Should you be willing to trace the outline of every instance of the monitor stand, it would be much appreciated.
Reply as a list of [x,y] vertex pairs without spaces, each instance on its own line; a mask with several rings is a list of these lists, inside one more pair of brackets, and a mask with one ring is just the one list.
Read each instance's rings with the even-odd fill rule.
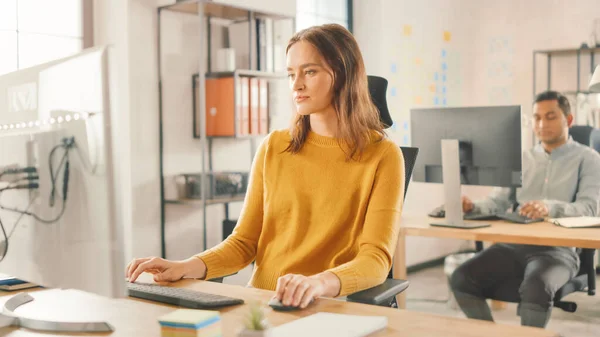
[[110,332],[115,329],[109,324],[105,322],[58,322],[42,320],[31,318],[22,317],[15,313],[14,312],[18,307],[34,300],[32,296],[27,293],[19,293],[9,299],[4,305],[0,314],[0,327],[14,326],[18,326],[33,330],[56,332]]
[[461,228],[469,229],[474,228],[487,227],[491,224],[476,222],[465,222],[463,218],[461,194],[460,168],[459,155],[459,140],[449,140],[445,139],[441,141],[442,155],[442,168],[445,205],[444,204],[445,214],[445,221],[431,223],[432,226],[439,226]]

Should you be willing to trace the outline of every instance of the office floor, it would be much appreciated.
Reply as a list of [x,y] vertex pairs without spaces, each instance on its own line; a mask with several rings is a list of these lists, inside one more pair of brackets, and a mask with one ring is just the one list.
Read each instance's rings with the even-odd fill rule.
[[[410,310],[456,317],[465,317],[459,309],[455,309],[447,301],[449,293],[443,267],[440,266],[409,274],[410,286],[407,291],[407,309]],[[600,335],[600,295],[590,296],[585,293],[570,294],[566,299],[578,303],[578,310],[574,313],[569,313],[557,308],[553,309],[552,316],[547,328],[566,337],[588,337]],[[506,309],[492,311],[495,321],[499,323],[516,325],[520,324],[520,319],[516,314],[516,304],[508,303]],[[597,281],[597,290],[600,285],[600,277]]]
[[[443,271],[443,266],[438,266],[408,275],[411,284],[407,291],[407,309],[409,310],[455,317],[465,317],[461,311],[447,302],[449,293],[446,278]],[[567,299],[578,303],[578,310],[574,313],[565,312],[557,308],[553,308],[552,317],[547,328],[566,337],[585,337],[600,336],[600,294],[595,296],[589,296],[585,293],[571,294]],[[516,304],[508,303],[505,309],[497,310],[493,312],[496,322],[505,324],[520,325],[520,320],[516,313]],[[250,266],[235,275],[225,279],[225,283],[231,284],[244,285],[248,282],[252,270]],[[600,289],[600,278],[598,278],[596,289]]]

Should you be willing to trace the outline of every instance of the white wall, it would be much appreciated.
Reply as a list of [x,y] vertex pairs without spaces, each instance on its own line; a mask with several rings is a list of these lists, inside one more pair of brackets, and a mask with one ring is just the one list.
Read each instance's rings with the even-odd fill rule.
[[[578,47],[590,34],[593,19],[600,17],[600,6],[596,0],[536,0],[528,1],[512,0],[499,2],[490,0],[474,1],[430,0],[417,1],[395,0],[354,0],[354,32],[363,51],[368,73],[389,78],[388,104],[396,125],[390,131],[390,137],[399,144],[410,144],[409,112],[412,107],[434,106],[437,96],[439,106],[463,106],[521,104],[526,117],[531,115],[532,87],[532,50]],[[435,258],[465,247],[465,243],[460,241],[431,239],[412,237],[407,240],[407,261],[409,265]],[[403,214],[422,214],[443,203],[441,185],[412,182],[409,190]],[[562,58],[553,62],[553,74],[552,89],[575,90],[575,60]],[[539,58],[538,75],[538,92],[545,89],[545,60]],[[484,196],[490,189],[478,187],[463,187],[463,193],[475,198]],[[524,123],[523,144],[527,149],[533,142],[529,124]],[[447,76],[445,83],[435,79],[435,73]],[[589,59],[583,59],[583,70],[589,69]],[[582,75],[582,88],[589,79]],[[450,32],[450,38],[445,40],[444,32]],[[439,92],[446,85],[446,94]]]

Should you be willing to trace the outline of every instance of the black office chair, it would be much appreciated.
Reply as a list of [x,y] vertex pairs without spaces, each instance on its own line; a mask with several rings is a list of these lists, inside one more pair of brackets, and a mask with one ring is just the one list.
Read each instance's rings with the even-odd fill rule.
[[593,148],[598,152],[600,153],[600,129],[593,129],[590,134],[589,146]]
[[[596,151],[600,153],[600,129],[593,129],[590,135],[590,147],[594,148]],[[596,266],[596,273],[600,275],[600,266]]]
[[[388,307],[397,307],[395,296],[399,294],[408,288],[409,284],[409,280],[399,280],[393,278],[393,270],[390,270],[388,277],[381,285],[358,292],[346,297],[348,301]],[[406,196],[412,172],[418,153],[418,148],[408,147],[401,147],[405,163],[405,176],[404,197]]]
[[[578,249],[581,262],[580,269],[577,275],[560,288],[556,293],[554,299],[554,306],[568,312],[575,312],[578,305],[574,302],[561,300],[567,295],[576,292],[583,291],[587,288],[588,295],[591,296],[595,295],[595,269],[593,264],[595,249]],[[517,303],[521,302],[520,296],[518,291],[521,280],[516,280],[513,282],[507,282],[497,289],[489,298],[505,302]]]
[[[390,270],[388,277],[384,283],[378,286],[358,292],[354,294],[347,296],[348,301],[388,307],[397,307],[395,296],[409,287],[409,280],[401,280],[393,279],[393,271]],[[386,79],[376,76],[368,76],[368,82],[370,94],[373,102],[379,111],[380,119],[385,128],[389,128],[393,123],[387,106],[386,93],[388,82]],[[418,148],[408,147],[400,147],[403,154],[405,165],[405,175],[404,198],[406,195],[418,153]]]
[[580,125],[573,125],[573,126],[569,128],[569,133],[575,142],[576,141],[581,144],[588,146],[590,146],[590,142],[591,134],[594,129],[594,128],[590,126]]

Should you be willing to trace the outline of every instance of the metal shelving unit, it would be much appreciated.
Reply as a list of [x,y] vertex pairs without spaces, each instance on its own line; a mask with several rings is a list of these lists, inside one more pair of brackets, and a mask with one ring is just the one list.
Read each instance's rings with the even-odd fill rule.
[[537,93],[537,62],[539,57],[545,57],[547,65],[546,67],[547,77],[546,90],[551,90],[552,76],[552,62],[555,57],[576,57],[577,64],[576,67],[576,84],[574,90],[565,90],[561,92],[568,97],[574,97],[575,103],[572,108],[573,112],[577,115],[578,111],[577,97],[581,94],[586,95],[595,94],[587,90],[587,87],[583,88],[581,86],[582,64],[582,56],[589,57],[590,65],[590,71],[593,72],[595,68],[596,54],[600,52],[600,47],[593,48],[562,49],[550,50],[537,50],[533,52],[533,98]]
[[[207,206],[220,204],[224,205],[225,219],[229,219],[229,203],[243,201],[245,197],[239,197],[206,199],[207,172],[212,171],[212,154],[213,140],[220,137],[206,137],[206,113],[205,105],[193,103],[200,108],[193,116],[193,131],[192,136],[200,141],[202,150],[201,187],[201,199],[184,198],[167,200],[165,196],[164,157],[163,104],[163,77],[161,69],[161,12],[166,11],[171,11],[199,16],[205,20],[206,25],[200,24],[200,36],[207,39],[207,48],[206,52],[208,56],[207,66],[199,62],[199,72],[193,76],[194,89],[198,90],[197,99],[201,102],[205,102],[205,79],[210,77],[229,76],[236,76],[270,78],[285,77],[285,74],[271,73],[257,70],[237,70],[233,72],[214,73],[210,71],[211,67],[211,19],[227,20],[232,23],[248,22],[249,69],[258,67],[260,55],[258,51],[259,37],[256,31],[256,19],[290,20],[291,24],[295,26],[295,18],[263,11],[257,11],[211,2],[207,0],[183,0],[157,9],[157,20],[159,92],[159,156],[161,215],[161,256],[166,259],[166,246],[165,231],[166,219],[165,215],[166,205],[184,205],[202,208],[203,218],[203,250],[207,249]],[[255,150],[254,139],[258,136],[246,136],[242,137],[226,137],[238,139],[250,139],[252,156]],[[201,132],[196,138],[197,131]],[[201,118],[198,123],[196,118]],[[199,124],[199,130],[195,129]]]
[[554,56],[573,56],[577,57],[577,61],[576,90],[566,91],[563,94],[574,95],[581,93],[586,94],[590,94],[590,92],[582,89],[580,86],[581,80],[581,75],[582,55],[586,55],[589,54],[590,58],[590,68],[592,72],[594,69],[596,53],[600,53],[600,47],[594,48],[563,49],[551,50],[537,50],[533,52],[533,92],[534,98],[537,93],[536,86],[537,62],[538,56],[545,56],[547,61],[547,90],[551,89],[552,70],[551,70],[552,60]]

